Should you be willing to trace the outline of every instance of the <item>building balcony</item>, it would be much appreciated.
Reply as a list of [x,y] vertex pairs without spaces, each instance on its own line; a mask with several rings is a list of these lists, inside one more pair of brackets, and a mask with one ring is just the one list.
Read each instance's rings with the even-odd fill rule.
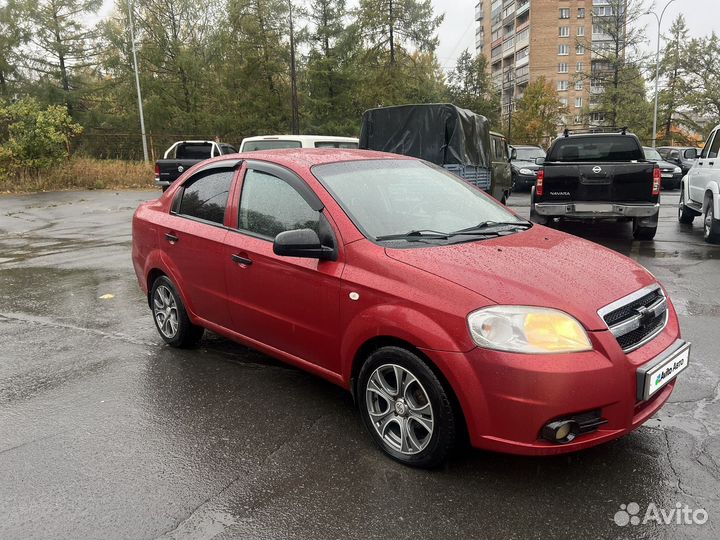
[[518,17],[527,12],[530,8],[530,0],[528,0],[524,3],[520,3],[517,7],[515,13],[516,17]]

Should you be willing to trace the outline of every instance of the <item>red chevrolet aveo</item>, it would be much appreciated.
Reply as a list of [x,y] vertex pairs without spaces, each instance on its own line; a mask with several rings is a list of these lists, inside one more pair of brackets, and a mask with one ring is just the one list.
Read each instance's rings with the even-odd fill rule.
[[157,329],[168,345],[181,347],[193,345],[206,328],[318,375],[351,391],[371,436],[388,455],[405,464],[429,467],[441,463],[463,431],[474,447],[519,454],[555,454],[578,450],[620,437],[642,424],[669,399],[677,374],[688,365],[689,344],[680,338],[677,316],[663,288],[650,273],[630,259],[588,241],[528,222],[479,190],[438,167],[413,158],[358,150],[286,150],[217,157],[191,168],[158,199],[139,205],[133,220],[133,261],[141,289],[146,291]]

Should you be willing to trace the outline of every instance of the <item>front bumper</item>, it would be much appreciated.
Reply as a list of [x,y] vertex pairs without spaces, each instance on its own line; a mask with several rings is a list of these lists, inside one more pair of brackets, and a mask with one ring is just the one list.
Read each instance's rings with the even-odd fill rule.
[[550,202],[546,203],[535,203],[535,210],[539,215],[551,217],[570,217],[579,218],[610,219],[628,217],[651,217],[657,215],[660,207],[659,203],[632,204],[628,203],[595,202],[591,203],[568,202]]
[[530,176],[518,174],[516,172],[515,177],[515,186],[521,188],[526,187],[530,187],[534,186],[537,178],[535,175]]
[[[648,364],[675,345],[680,336],[674,310],[664,331],[645,346],[627,354],[622,352],[614,336],[608,331],[589,332],[595,350],[582,353],[558,355],[529,355],[506,353],[477,348],[467,353],[425,351],[442,370],[456,394],[464,414],[471,442],[474,447],[490,450],[525,455],[550,455],[566,453],[594,446],[626,435],[649,419],[668,399],[675,385],[673,380],[646,400],[637,400],[637,369]],[[551,443],[541,438],[542,428],[549,422],[597,410],[607,422],[594,431],[577,436],[573,441],[565,444]]]

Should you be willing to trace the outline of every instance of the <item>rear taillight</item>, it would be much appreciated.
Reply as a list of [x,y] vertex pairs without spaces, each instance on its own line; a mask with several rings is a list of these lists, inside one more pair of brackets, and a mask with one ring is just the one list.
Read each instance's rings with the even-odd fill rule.
[[160,169],[159,164],[156,164],[155,167],[155,179],[158,180],[160,179]]
[[537,174],[537,176],[535,188],[535,193],[538,197],[543,195],[544,173],[544,169],[540,169]]
[[656,166],[653,171],[652,195],[659,195],[661,190],[661,183],[662,177],[660,168]]

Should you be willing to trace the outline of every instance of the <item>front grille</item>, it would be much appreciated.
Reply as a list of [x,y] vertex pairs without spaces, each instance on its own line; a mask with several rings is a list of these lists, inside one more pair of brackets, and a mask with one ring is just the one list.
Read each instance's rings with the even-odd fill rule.
[[667,321],[667,301],[662,290],[659,286],[656,285],[643,289],[605,307],[598,312],[616,338],[623,351],[629,352],[638,348],[652,339],[661,332]]

